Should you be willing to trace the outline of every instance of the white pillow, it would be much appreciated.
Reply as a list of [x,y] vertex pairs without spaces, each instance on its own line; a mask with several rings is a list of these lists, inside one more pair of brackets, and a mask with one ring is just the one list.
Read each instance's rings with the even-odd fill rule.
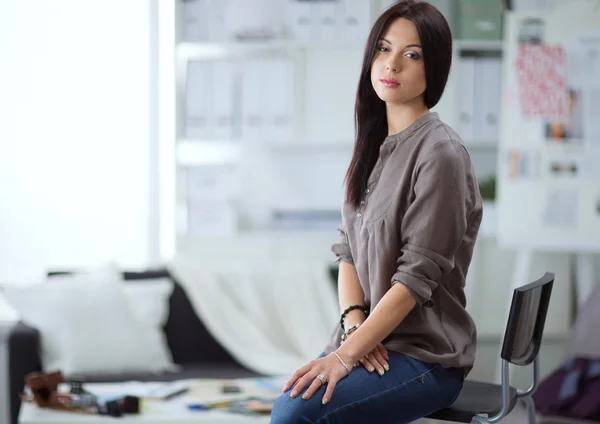
[[132,311],[136,317],[143,325],[148,327],[149,333],[152,339],[152,343],[158,345],[163,355],[168,359],[171,364],[170,368],[175,370],[176,366],[172,362],[172,355],[164,332],[164,328],[169,316],[170,306],[169,301],[174,289],[174,282],[168,278],[158,278],[160,279],[139,280],[123,283],[122,287]]
[[[4,295],[17,311],[25,323],[38,329],[41,334],[41,359],[45,370],[60,370],[67,376],[126,373],[133,372],[161,372],[173,368],[172,360],[157,330],[156,321],[145,321],[139,318],[147,313],[137,300],[130,301],[120,277],[112,273],[86,273],[66,276],[54,276],[51,281],[20,287],[5,287]],[[164,285],[161,293],[165,294]]]

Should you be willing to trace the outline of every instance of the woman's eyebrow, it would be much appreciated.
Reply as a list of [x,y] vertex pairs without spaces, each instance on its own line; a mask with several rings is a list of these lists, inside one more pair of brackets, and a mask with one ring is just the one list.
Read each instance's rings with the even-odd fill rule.
[[[405,48],[414,47],[420,48],[422,49],[421,45],[417,44],[410,44],[406,46],[405,47]],[[384,41],[389,44],[391,45],[392,43],[388,40],[387,39],[382,37],[381,39],[380,37],[380,41]]]

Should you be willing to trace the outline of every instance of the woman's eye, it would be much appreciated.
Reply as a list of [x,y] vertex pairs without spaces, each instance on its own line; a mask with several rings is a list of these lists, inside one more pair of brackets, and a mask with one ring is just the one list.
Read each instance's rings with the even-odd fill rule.
[[378,49],[378,51],[383,52],[389,51],[389,49],[387,47],[383,46],[379,46]]
[[420,56],[416,53],[412,52],[408,52],[407,54],[406,52],[406,56],[410,58],[410,59],[414,59],[416,60],[420,58]]

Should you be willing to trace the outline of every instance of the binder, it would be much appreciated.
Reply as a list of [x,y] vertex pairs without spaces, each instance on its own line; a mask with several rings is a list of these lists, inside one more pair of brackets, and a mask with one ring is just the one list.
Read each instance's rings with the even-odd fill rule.
[[456,130],[463,140],[467,143],[475,139],[475,128],[474,124],[475,120],[474,114],[475,108],[475,80],[476,76],[475,71],[475,57],[467,56],[462,56],[458,59],[456,76],[458,79],[459,98],[461,99],[458,109],[457,126]]
[[313,31],[313,17],[312,2],[308,0],[288,0],[289,2],[288,14],[289,18],[289,26],[292,34],[292,38],[297,41],[303,43],[310,42]]
[[340,21],[340,14],[338,8],[341,3],[337,0],[322,0],[317,2],[312,2],[311,6],[313,19],[313,28],[314,38],[321,41],[335,41],[339,34],[341,28]]
[[226,41],[229,37],[227,30],[225,20],[227,1],[225,0],[204,0],[208,2],[206,11],[208,20],[209,40],[212,41]]
[[371,2],[364,0],[343,0],[340,9],[342,9],[343,22],[342,25],[343,37],[345,41],[355,41],[365,43],[371,26],[372,17]]
[[185,130],[187,138],[196,138],[205,139],[212,137],[211,124],[211,105],[213,96],[212,89],[212,70],[210,62],[198,61],[192,61],[188,63],[185,102],[185,111],[186,115]]
[[262,72],[266,69],[263,65],[264,59],[247,59],[239,66],[243,66],[242,73],[242,138],[249,140],[261,140],[264,129],[264,114],[261,100],[264,95],[266,84],[266,79],[271,76],[267,73]]
[[206,41],[209,39],[208,22],[208,0],[194,0],[183,2],[183,16],[184,20],[183,24],[184,28],[184,40],[190,42],[195,42]]
[[499,118],[501,103],[501,58],[485,57],[480,59],[480,65],[484,86],[480,96],[482,107],[482,117],[481,138],[487,141],[494,141],[498,139],[499,135]]
[[212,63],[213,73],[213,85],[215,92],[213,98],[213,110],[211,122],[212,136],[219,139],[230,139],[233,137],[234,119],[234,70],[235,62],[228,60],[217,60]]
[[264,118],[264,137],[270,140],[280,141],[289,140],[293,135],[293,111],[294,89],[295,82],[294,73],[294,68],[291,60],[286,57],[276,57],[266,60],[263,64],[263,70],[262,75],[268,75],[268,82],[264,86],[264,93],[263,100],[261,104],[262,114]]
[[556,5],[556,0],[512,0],[512,10],[517,11],[533,11],[538,10],[545,11],[549,11],[553,10]]
[[543,1],[544,0],[512,0],[511,7],[512,11],[529,11],[539,9],[540,5]]
[[503,4],[502,0],[457,0],[457,32],[458,38],[465,39],[488,40],[498,40],[502,39],[502,28]]
[[484,61],[482,57],[474,57],[474,77],[473,81],[474,89],[472,111],[473,121],[473,134],[469,141],[472,144],[480,142],[483,140],[484,129],[486,117],[486,112],[484,109],[485,97],[487,94],[489,82],[485,80],[484,69]]

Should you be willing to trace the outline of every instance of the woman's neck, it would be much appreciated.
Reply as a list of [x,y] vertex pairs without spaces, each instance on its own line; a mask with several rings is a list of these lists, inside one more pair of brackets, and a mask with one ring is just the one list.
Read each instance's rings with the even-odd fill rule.
[[418,119],[431,111],[427,108],[419,98],[419,102],[415,104],[396,104],[386,103],[386,111],[388,127],[388,135],[396,134],[404,130]]

